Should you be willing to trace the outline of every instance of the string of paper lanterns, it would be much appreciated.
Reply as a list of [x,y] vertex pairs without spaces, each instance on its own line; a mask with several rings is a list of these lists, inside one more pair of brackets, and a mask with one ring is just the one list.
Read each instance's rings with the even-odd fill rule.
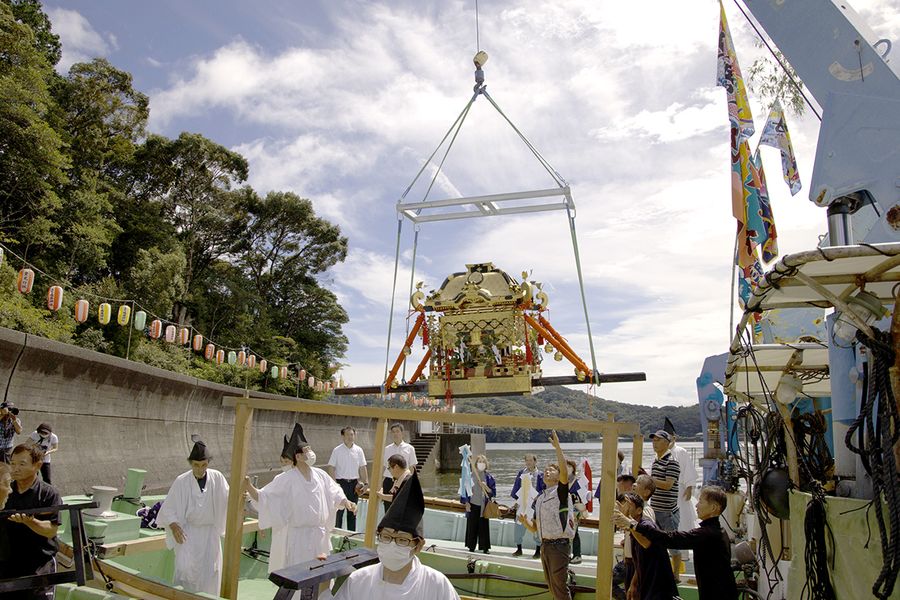
[[[317,380],[297,363],[271,365],[267,359],[259,357],[247,347],[235,348],[219,345],[202,334],[192,328],[184,327],[142,310],[132,310],[141,306],[134,300],[113,300],[91,293],[86,294],[104,300],[97,306],[97,320],[102,325],[107,325],[112,321],[113,307],[109,300],[120,303],[116,313],[116,323],[124,328],[130,324],[136,331],[145,332],[153,340],[163,339],[168,343],[176,343],[180,346],[190,346],[194,352],[202,352],[205,359],[220,365],[224,364],[258,370],[274,379],[289,379],[296,371],[297,381],[304,382],[312,389],[318,392],[326,392],[345,385],[342,377],[338,382]],[[31,294],[36,278],[35,271],[51,279],[49,275],[40,270],[29,267],[24,259],[0,244],[0,266],[8,253],[26,265],[17,272],[16,287],[21,294]],[[57,312],[62,309],[65,292],[63,286],[55,284],[48,288],[46,305],[49,311]],[[80,297],[74,304],[74,320],[81,325],[88,321],[90,313],[90,301]],[[153,318],[147,326],[148,315]]]

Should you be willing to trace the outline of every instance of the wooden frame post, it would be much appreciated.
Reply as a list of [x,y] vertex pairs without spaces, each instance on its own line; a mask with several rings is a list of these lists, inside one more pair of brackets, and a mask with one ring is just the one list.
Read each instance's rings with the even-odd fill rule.
[[[598,545],[596,583],[596,599],[610,598],[612,589],[612,568],[614,556],[614,534],[613,511],[616,494],[616,478],[618,442],[618,437],[615,432],[605,433],[601,440],[602,461],[601,466],[600,503],[598,519]],[[608,421],[612,422],[615,416],[608,414]]]
[[377,491],[381,488],[381,482],[383,478],[384,449],[386,445],[387,419],[382,418],[377,420],[374,445],[373,471],[369,478],[370,485],[367,503],[367,508],[364,543],[365,547],[375,548],[375,532],[380,500],[377,495]]
[[639,433],[632,436],[633,441],[632,466],[632,473],[636,479],[642,467],[643,435]]
[[228,513],[225,536],[221,596],[233,600],[238,598],[238,582],[240,570],[241,546],[244,519],[243,508],[244,501],[243,486],[247,469],[254,409],[245,402],[237,402],[233,438],[230,486],[228,502]]

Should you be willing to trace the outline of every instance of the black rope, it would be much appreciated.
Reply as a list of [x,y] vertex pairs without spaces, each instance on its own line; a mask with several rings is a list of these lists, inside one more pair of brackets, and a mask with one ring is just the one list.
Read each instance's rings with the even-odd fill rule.
[[806,600],[833,600],[835,596],[829,573],[828,552],[825,535],[826,529],[831,539],[831,547],[834,548],[834,538],[827,520],[826,511],[825,494],[821,486],[816,486],[812,492],[812,496],[808,504],[804,522],[806,581],[802,590],[801,599]]
[[[900,487],[893,447],[900,437],[900,418],[890,382],[889,369],[894,362],[895,354],[892,346],[890,333],[873,329],[874,338],[870,338],[861,331],[857,331],[857,341],[868,348],[871,358],[864,388],[860,413],[850,426],[845,437],[845,444],[850,450],[861,457],[864,468],[872,480],[874,496],[873,501],[882,549],[882,568],[872,587],[874,597],[885,599],[891,596],[900,570]],[[881,500],[882,496],[888,507],[889,524],[885,522],[885,516]],[[854,437],[859,434],[859,445],[854,444]]]

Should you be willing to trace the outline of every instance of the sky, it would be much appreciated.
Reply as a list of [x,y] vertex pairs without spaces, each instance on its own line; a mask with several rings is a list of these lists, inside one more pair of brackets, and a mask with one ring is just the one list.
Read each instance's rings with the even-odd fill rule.
[[[351,320],[344,328],[350,343],[341,374],[349,385],[378,385],[384,376],[397,229],[396,203],[471,97],[476,43],[491,56],[485,66],[487,90],[511,120],[570,185],[577,210],[576,227],[598,370],[607,373],[645,371],[647,382],[602,385],[596,393],[611,400],[655,406],[696,404],[695,380],[706,356],[728,351],[734,223],[730,208],[729,133],[724,89],[715,86],[719,6],[712,0],[681,2],[597,0],[480,0],[476,35],[475,0],[271,0],[261,4],[228,0],[71,0],[44,4],[64,48],[59,70],[99,55],[133,74],[135,87],[150,96],[150,132],[175,137],[182,131],[198,132],[243,154],[250,162],[250,184],[259,192],[292,191],[313,201],[317,213],[340,225],[349,242],[348,258],[321,281],[338,295]],[[591,360],[566,213],[546,213],[423,224],[419,231],[415,278],[431,289],[470,263],[491,262],[516,278],[525,269],[550,295],[549,319],[584,359]],[[555,184],[492,106],[480,97],[470,110],[428,200],[549,188]],[[807,199],[819,122],[809,111],[803,117],[787,116],[804,190],[792,198],[780,175],[780,155],[774,148],[762,147],[782,255],[814,248],[826,228],[825,213]],[[402,344],[412,262],[413,226],[403,222],[391,361]],[[853,0],[852,5],[880,38],[900,39],[900,7],[895,0]],[[763,52],[752,29],[731,1],[725,5],[740,63],[745,72]],[[568,362],[543,361],[545,375],[573,374]],[[768,108],[750,92],[758,136]],[[418,182],[405,199],[423,201],[428,181]]]

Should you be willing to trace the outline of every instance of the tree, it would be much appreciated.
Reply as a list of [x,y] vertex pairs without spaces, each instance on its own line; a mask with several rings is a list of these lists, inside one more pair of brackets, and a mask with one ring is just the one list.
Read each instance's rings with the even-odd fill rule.
[[33,34],[32,43],[35,49],[42,54],[47,64],[52,68],[57,65],[61,57],[61,44],[58,36],[52,32],[51,24],[47,15],[43,12],[41,4],[38,0],[0,0],[0,3],[5,4],[10,8],[12,14],[16,20],[30,28]]
[[1,238],[27,256],[30,247],[49,245],[57,241],[54,217],[61,204],[55,190],[66,181],[65,170],[69,163],[62,151],[62,141],[46,120],[52,101],[46,82],[52,71],[46,59],[37,49],[35,36],[30,27],[16,21],[8,3],[0,1],[0,233]]
[[[787,60],[780,51],[775,51],[776,61],[764,56],[755,60],[748,71],[748,78],[750,87],[753,92],[759,95],[767,106],[773,105],[779,99],[787,111],[799,116],[803,115],[807,106],[802,93],[803,84],[799,77]],[[785,65],[788,70],[783,69],[781,65]]]

